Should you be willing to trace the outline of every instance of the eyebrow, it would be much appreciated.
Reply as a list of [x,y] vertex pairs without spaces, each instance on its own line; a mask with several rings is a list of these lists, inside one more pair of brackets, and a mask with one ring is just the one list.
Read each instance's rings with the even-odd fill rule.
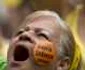
[[34,32],[38,32],[42,30],[43,30],[43,28],[35,27],[30,28],[29,24],[28,26],[24,27],[24,31],[25,29],[26,31],[32,29],[36,31]]
[[35,31],[35,32],[39,32],[43,30],[47,31],[48,32],[52,32],[47,30],[49,29],[45,28],[39,27],[31,27],[28,25],[27,24],[24,28],[24,30],[27,29],[31,30],[29,29],[31,29]]

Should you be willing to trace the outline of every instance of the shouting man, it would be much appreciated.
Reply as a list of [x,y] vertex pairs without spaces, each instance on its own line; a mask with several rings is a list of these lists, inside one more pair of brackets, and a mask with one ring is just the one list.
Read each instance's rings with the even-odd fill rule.
[[7,56],[8,61],[6,69],[9,70],[82,70],[81,68],[82,64],[82,60],[81,53],[79,48],[80,47],[76,45],[75,41],[71,32],[67,25],[65,24],[64,23],[61,19],[56,13],[49,11],[37,11],[27,17],[23,24],[25,24],[20,27],[20,30],[16,33],[12,39],[8,52],[8,58]]

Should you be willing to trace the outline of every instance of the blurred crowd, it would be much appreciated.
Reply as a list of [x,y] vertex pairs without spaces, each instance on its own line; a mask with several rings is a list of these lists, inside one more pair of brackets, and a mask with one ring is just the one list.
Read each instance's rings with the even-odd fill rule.
[[78,42],[76,43],[80,43],[78,44],[84,46],[85,40],[85,0],[0,0],[0,55],[4,56],[6,58],[8,46],[11,38],[13,34],[22,23],[26,16],[27,15],[33,12],[33,11],[40,10],[51,10],[55,11],[60,15],[63,20],[65,20],[70,27],[72,31],[76,41]]

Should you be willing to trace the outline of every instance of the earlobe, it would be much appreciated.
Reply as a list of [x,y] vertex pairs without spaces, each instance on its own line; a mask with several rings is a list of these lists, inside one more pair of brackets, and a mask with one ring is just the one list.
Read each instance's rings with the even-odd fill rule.
[[57,70],[68,70],[70,66],[70,58],[66,57],[65,58],[58,61],[57,66]]

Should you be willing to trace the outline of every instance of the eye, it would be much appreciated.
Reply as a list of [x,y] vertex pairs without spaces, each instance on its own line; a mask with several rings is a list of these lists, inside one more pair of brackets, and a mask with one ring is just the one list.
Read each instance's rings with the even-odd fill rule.
[[47,35],[44,34],[44,33],[40,33],[39,32],[38,37],[42,37],[46,39],[48,39]]
[[29,31],[30,29],[28,25],[27,27],[25,27],[24,31],[25,29],[25,31]]
[[23,33],[24,31],[25,30],[21,30],[17,32],[15,36],[17,36]]

